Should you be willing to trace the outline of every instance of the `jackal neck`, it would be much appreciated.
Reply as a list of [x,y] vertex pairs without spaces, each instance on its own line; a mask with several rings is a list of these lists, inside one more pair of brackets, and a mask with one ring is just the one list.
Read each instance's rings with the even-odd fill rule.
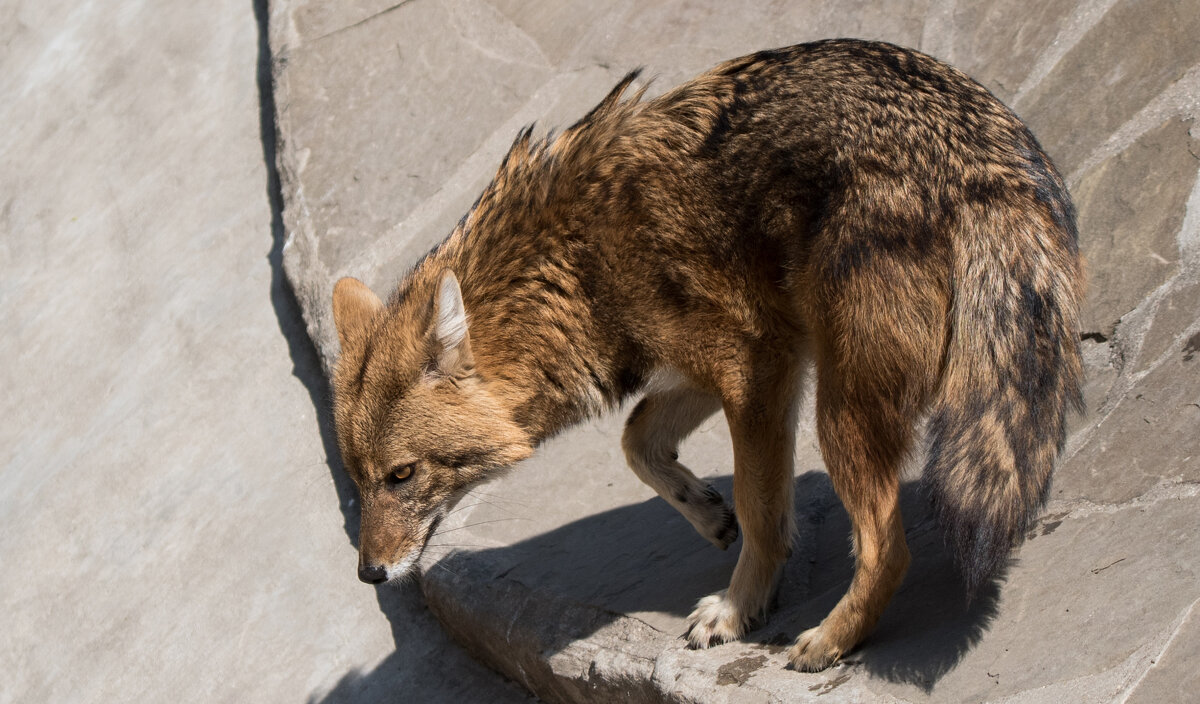
[[453,271],[458,278],[468,319],[468,334],[477,372],[489,393],[499,401],[536,444],[584,418],[614,406],[641,387],[647,364],[622,323],[602,300],[615,298],[614,284],[599,272],[583,263],[564,239],[536,230],[492,240],[486,248],[473,247],[470,235],[459,229],[420,264],[403,287],[414,295],[428,295],[445,270]]
[[562,133],[534,141],[529,127],[518,136],[494,178],[448,239],[419,264],[402,289],[432,290],[444,270],[453,270],[460,284],[477,372],[518,423],[538,442],[590,415],[614,406],[640,388],[652,364],[644,323],[629,318],[638,302],[625,265],[638,233],[651,231],[662,218],[653,205],[654,181],[671,177],[673,159],[685,145],[702,142],[702,134],[693,123],[661,112],[689,96],[683,94],[642,104],[640,91],[624,101],[621,95],[637,75],[631,73],[586,117]]

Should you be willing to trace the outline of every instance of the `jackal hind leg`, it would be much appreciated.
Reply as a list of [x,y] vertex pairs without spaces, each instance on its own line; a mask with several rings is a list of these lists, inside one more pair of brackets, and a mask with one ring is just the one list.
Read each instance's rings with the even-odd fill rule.
[[823,369],[819,372],[817,395],[817,425],[822,452],[833,486],[847,511],[852,525],[855,571],[848,591],[819,625],[802,633],[788,653],[792,666],[805,672],[825,669],[858,644],[872,630],[902,580],[910,561],[899,504],[899,478],[902,462],[912,434],[912,420],[886,397],[865,397],[846,386],[834,371]]
[[691,647],[702,648],[740,638],[756,620],[765,616],[771,605],[783,566],[790,552],[794,521],[792,495],[793,483],[793,465],[798,387],[790,378],[758,391],[746,403],[726,404],[725,409],[731,432],[735,459],[734,482],[734,500],[743,537],[743,545],[728,589],[702,599],[688,618],[689,627],[687,638]]
[[622,440],[622,444],[628,463],[636,475],[686,518],[700,535],[721,549],[725,549],[738,537],[738,523],[719,492],[699,479],[685,466],[678,462],[678,445],[703,422],[720,408],[720,401],[714,396],[697,389],[680,386],[649,393],[634,409],[628,418]]

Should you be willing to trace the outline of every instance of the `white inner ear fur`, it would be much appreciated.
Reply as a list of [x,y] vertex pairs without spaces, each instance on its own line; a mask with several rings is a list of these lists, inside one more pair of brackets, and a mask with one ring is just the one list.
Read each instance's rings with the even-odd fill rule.
[[436,326],[436,336],[444,351],[454,350],[463,342],[467,334],[467,318],[458,281],[453,272],[447,272],[442,279],[438,296],[438,306]]

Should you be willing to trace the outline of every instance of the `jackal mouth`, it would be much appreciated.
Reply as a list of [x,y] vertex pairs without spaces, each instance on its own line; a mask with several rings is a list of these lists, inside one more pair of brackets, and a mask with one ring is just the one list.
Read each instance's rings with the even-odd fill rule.
[[446,515],[444,511],[440,511],[432,520],[422,543],[421,550],[423,552],[429,541],[435,534],[440,524],[444,519]]
[[387,581],[391,583],[400,582],[411,576],[415,572],[420,561],[430,540],[435,534],[440,524],[445,517],[445,511],[439,511],[430,521],[421,542],[394,566],[387,567]]
[[411,577],[421,556],[421,550],[416,550],[405,557],[398,563],[392,566],[386,566],[386,582],[390,584],[398,584],[406,580]]

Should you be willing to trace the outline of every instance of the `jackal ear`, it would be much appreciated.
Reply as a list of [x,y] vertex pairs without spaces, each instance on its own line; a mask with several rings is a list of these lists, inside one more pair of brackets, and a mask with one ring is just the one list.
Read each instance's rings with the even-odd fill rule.
[[358,279],[347,277],[339,280],[335,285],[333,293],[333,309],[335,326],[337,330],[340,344],[344,351],[348,347],[348,342],[360,336],[366,329],[371,319],[383,306],[382,300]]
[[458,280],[452,271],[447,270],[443,275],[438,289],[434,322],[433,337],[436,344],[435,365],[441,373],[455,376],[470,372],[473,365],[473,357],[471,353],[467,317]]

